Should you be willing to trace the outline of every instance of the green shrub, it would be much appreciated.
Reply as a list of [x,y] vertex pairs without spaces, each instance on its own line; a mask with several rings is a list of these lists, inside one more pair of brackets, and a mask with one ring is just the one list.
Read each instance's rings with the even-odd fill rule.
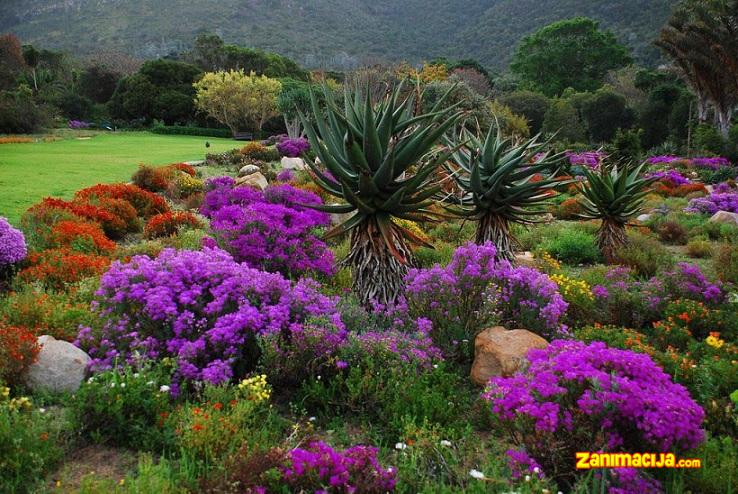
[[160,450],[171,443],[172,431],[167,428],[164,420],[170,411],[168,386],[171,380],[161,368],[156,368],[136,370],[127,366],[126,367],[96,374],[83,384],[69,402],[70,420],[82,437],[89,439],[96,443],[103,443],[121,447],[128,447],[140,450]]
[[569,228],[565,228],[558,231],[555,237],[550,239],[542,244],[541,248],[557,259],[568,264],[592,264],[598,262],[601,258],[599,250],[596,245],[595,236],[579,229]]
[[686,249],[689,256],[693,258],[707,258],[712,256],[713,250],[712,244],[709,241],[699,238],[691,240],[687,243]]
[[472,394],[467,380],[441,363],[428,370],[421,370],[414,366],[390,363],[385,359],[365,355],[360,362],[355,362],[344,372],[330,379],[316,379],[305,382],[300,392],[300,401],[310,410],[314,409],[327,416],[334,416],[338,413],[359,417],[379,430],[388,441],[395,441],[401,434],[407,418],[412,418],[418,423],[440,424],[451,430],[465,410],[469,410]]
[[727,282],[738,283],[738,245],[726,243],[720,246],[714,258],[715,270],[721,280]]
[[454,245],[447,243],[435,243],[435,248],[421,247],[414,252],[416,262],[420,268],[427,268],[437,264],[444,266],[448,264],[451,260],[455,249]]
[[35,103],[31,89],[26,86],[22,86],[14,91],[0,91],[0,134],[32,133],[38,132],[50,123],[50,110],[44,106],[40,106]]
[[28,398],[10,399],[9,390],[0,383],[0,492],[5,493],[20,494],[28,492],[36,492],[35,488],[41,484],[46,472],[62,457],[62,451],[58,444],[59,428],[48,412],[44,413],[42,409],[34,409]]
[[702,468],[686,470],[684,478],[684,491],[689,492],[709,494],[721,494],[735,491],[738,483],[738,439],[727,437],[711,437],[691,456],[702,459]]
[[218,129],[198,127],[182,126],[170,126],[158,125],[151,128],[152,133],[163,135],[186,135],[221,138],[232,138],[232,132],[228,129]]
[[639,277],[650,278],[662,270],[667,269],[673,266],[675,261],[673,255],[657,240],[645,235],[631,231],[628,235],[629,239],[629,243],[625,246],[620,248],[616,253],[616,258],[619,263],[632,268]]
[[160,458],[155,464],[150,454],[141,454],[135,473],[128,474],[123,480],[97,478],[94,473],[83,476],[76,494],[98,494],[103,492],[117,494],[141,494],[146,493],[169,494],[185,494],[189,491],[177,483],[178,473],[172,463],[165,458]]

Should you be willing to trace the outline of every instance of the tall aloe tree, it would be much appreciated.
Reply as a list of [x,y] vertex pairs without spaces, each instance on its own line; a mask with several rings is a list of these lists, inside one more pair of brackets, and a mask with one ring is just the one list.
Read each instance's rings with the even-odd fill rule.
[[447,167],[462,192],[459,197],[450,196],[445,200],[456,204],[449,209],[459,216],[477,221],[476,243],[481,244],[490,241],[496,246],[499,258],[514,261],[514,238],[510,229],[511,224],[532,224],[536,222],[535,217],[545,212],[541,207],[551,195],[554,188],[563,182],[556,177],[562,158],[562,154],[554,155],[542,151],[548,143],[536,137],[518,144],[509,139],[505,139],[492,127],[482,142],[477,136],[462,130],[462,137],[466,144],[453,153]]
[[643,174],[646,163],[635,166],[630,166],[626,164],[616,164],[608,167],[603,164],[600,170],[589,170],[585,168],[584,172],[587,180],[582,187],[582,198],[580,202],[583,209],[582,217],[589,219],[600,219],[602,222],[598,232],[597,243],[606,261],[611,264],[616,262],[616,253],[619,248],[626,245],[628,241],[625,228],[629,220],[640,212],[649,191],[649,187],[657,178],[646,178]]
[[427,208],[434,203],[432,198],[441,189],[433,184],[434,170],[449,157],[450,151],[431,158],[431,150],[443,134],[456,123],[461,115],[453,106],[443,108],[443,99],[428,113],[415,115],[414,97],[401,98],[402,84],[394,88],[377,104],[373,104],[368,91],[346,91],[343,108],[339,108],[329,90],[324,88],[325,108],[321,109],[315,94],[311,93],[313,118],[302,117],[305,132],[316,155],[327,172],[313,162],[308,161],[318,185],[345,203],[317,208],[332,213],[354,213],[345,221],[326,233],[326,238],[350,233],[350,253],[345,261],[352,269],[354,288],[362,303],[368,306],[373,302],[393,303],[401,292],[403,279],[414,259],[409,244],[427,244],[422,239],[392,221],[393,217],[415,221],[433,221],[437,216]]

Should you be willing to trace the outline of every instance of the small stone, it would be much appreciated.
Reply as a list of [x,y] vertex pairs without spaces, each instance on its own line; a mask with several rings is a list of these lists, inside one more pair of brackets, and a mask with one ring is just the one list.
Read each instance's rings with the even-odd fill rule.
[[716,223],[733,224],[738,225],[738,213],[734,213],[726,211],[720,211],[716,212],[708,221],[712,223]]
[[48,335],[38,337],[38,343],[40,350],[35,363],[30,366],[25,377],[25,382],[33,391],[44,390],[55,392],[75,392],[84,380],[90,358],[88,354],[70,343],[56,339]]
[[260,172],[260,168],[256,165],[250,164],[244,166],[239,170],[238,175],[239,177],[243,177],[251,175],[255,173],[259,173]]
[[293,158],[287,157],[283,157],[281,160],[281,166],[283,169],[298,170],[305,170],[308,168],[303,159],[298,157]]
[[646,222],[650,220],[651,216],[650,214],[641,214],[635,219],[638,221],[644,223],[642,222]]
[[508,377],[523,369],[527,364],[527,355],[529,350],[534,348],[545,349],[548,345],[547,341],[534,333],[524,329],[509,330],[499,326],[487,329],[478,334],[475,340],[475,356],[471,371],[471,380],[477,385],[486,385],[491,377],[496,376]]
[[260,189],[261,191],[265,190],[268,185],[268,182],[264,175],[258,172],[242,177],[237,178],[235,182],[235,186],[248,186]]

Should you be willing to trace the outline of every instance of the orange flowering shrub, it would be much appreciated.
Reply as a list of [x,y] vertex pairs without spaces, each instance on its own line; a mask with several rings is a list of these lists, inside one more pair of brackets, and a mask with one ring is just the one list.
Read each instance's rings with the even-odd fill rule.
[[30,331],[23,327],[10,326],[0,323],[0,381],[13,385],[18,383],[25,369],[34,362],[39,350],[36,336]]
[[579,202],[576,198],[570,198],[563,201],[555,210],[555,214],[558,219],[566,220],[577,219],[579,214],[583,211]]
[[31,143],[34,142],[34,139],[30,137],[18,136],[7,136],[5,137],[0,137],[0,145],[3,144]]
[[99,184],[79,191],[75,193],[75,200],[92,203],[105,198],[126,200],[134,207],[138,215],[146,218],[169,211],[169,207],[164,198],[152,192],[143,189],[135,185],[119,183],[117,184]]
[[65,284],[78,282],[86,278],[100,275],[107,269],[111,262],[110,258],[92,254],[79,253],[67,248],[51,249],[38,253],[32,253],[28,258],[31,266],[19,272],[19,278],[24,282],[38,282],[46,287],[54,289],[63,289]]
[[196,171],[194,167],[186,163],[177,163],[161,167],[153,167],[145,165],[140,165],[139,169],[132,177],[132,182],[137,186],[145,190],[152,192],[162,192],[166,190],[181,172],[192,177],[196,177]]
[[53,243],[58,247],[63,248],[68,248],[76,252],[87,253],[102,255],[111,255],[114,251],[117,245],[113,241],[106,237],[103,231],[99,225],[91,223],[83,223],[71,221],[61,221],[54,226],[52,232]]
[[691,194],[698,193],[707,194],[707,190],[703,184],[699,183],[684,184],[677,186],[675,186],[667,182],[658,182],[654,185],[653,189],[657,194],[668,197],[685,197]]
[[74,341],[78,333],[80,325],[90,325],[95,317],[89,310],[89,301],[84,297],[77,296],[79,292],[72,286],[68,291],[60,293],[53,293],[27,289],[9,294],[6,300],[4,320],[0,320],[0,325],[21,326],[27,328],[36,335],[47,334],[57,339],[67,341]]
[[109,213],[113,218],[109,221],[103,222],[102,226],[108,236],[114,239],[119,239],[129,232],[137,232],[141,230],[141,225],[139,220],[137,211],[131,203],[124,199],[108,198],[102,198],[97,201],[98,206]]
[[154,238],[171,236],[177,233],[179,227],[184,226],[198,227],[200,224],[199,220],[192,214],[188,212],[177,211],[175,212],[169,212],[157,215],[151,218],[147,223],[144,229],[144,233],[147,238]]

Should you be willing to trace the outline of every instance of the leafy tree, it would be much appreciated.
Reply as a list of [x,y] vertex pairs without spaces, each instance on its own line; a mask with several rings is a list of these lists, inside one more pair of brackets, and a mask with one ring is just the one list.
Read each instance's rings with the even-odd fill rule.
[[480,95],[486,96],[491,92],[492,88],[488,76],[474,68],[461,67],[452,70],[450,73],[450,79],[453,81],[459,81],[463,82]]
[[262,75],[258,76],[253,72],[248,75],[242,70],[236,71],[232,70],[227,72],[214,72],[206,73],[194,86],[196,93],[195,101],[197,108],[231,129],[234,134],[246,126],[260,130],[268,118],[277,115],[277,99],[281,89],[281,83],[277,80]]
[[79,88],[82,94],[96,103],[102,104],[109,101],[114,93],[118,83],[121,78],[121,74],[106,67],[101,65],[91,65],[84,69],[79,78]]
[[16,36],[12,34],[0,35],[0,90],[15,88],[19,78],[26,69],[26,64],[20,42]]
[[526,118],[532,134],[536,134],[541,131],[546,113],[551,105],[551,100],[542,94],[531,91],[520,90],[509,93],[500,98],[501,102],[510,108],[513,112]]
[[298,137],[302,134],[302,127],[300,117],[300,112],[307,114],[310,110],[310,84],[292,79],[283,79],[281,90],[277,99],[277,109],[283,116],[288,135],[293,138]]
[[603,88],[591,94],[585,94],[579,106],[580,115],[586,126],[590,142],[597,143],[602,143],[612,140],[618,129],[627,129],[631,127],[635,118],[634,112],[628,107],[625,97],[610,90]]
[[556,134],[556,141],[566,141],[570,143],[584,142],[586,139],[586,129],[580,118],[579,112],[569,100],[564,98],[559,98],[552,101],[551,105],[545,115],[542,130],[544,134]]
[[32,89],[24,84],[14,90],[0,91],[0,133],[29,133],[38,132],[49,123],[50,117],[48,110],[43,106],[38,104],[34,101]]
[[36,69],[41,59],[41,53],[32,45],[23,45],[23,57],[27,66],[31,69],[31,73],[33,81],[33,86],[35,91],[38,91],[38,86],[37,82]]
[[517,49],[510,66],[512,71],[529,87],[551,97],[560,95],[565,89],[570,87],[578,91],[593,91],[601,87],[604,77],[608,71],[628,65],[631,61],[627,49],[618,43],[613,33],[606,31],[599,31],[599,22],[583,17],[577,17],[572,19],[560,21],[547,26],[524,38]]

